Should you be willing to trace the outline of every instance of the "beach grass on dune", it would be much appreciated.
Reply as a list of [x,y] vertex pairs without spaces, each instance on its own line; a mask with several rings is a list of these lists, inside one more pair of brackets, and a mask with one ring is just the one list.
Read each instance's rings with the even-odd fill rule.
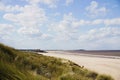
[[25,52],[19,51],[15,49],[2,44],[0,44],[0,80],[114,80],[109,76],[105,75],[101,75],[95,72],[90,71],[80,66],[79,66],[72,62],[68,60],[57,58],[45,56],[38,54],[30,52]]

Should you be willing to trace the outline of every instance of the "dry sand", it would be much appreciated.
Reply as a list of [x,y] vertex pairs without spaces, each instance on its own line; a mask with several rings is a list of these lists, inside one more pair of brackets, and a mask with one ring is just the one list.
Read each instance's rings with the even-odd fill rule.
[[111,76],[116,80],[120,80],[120,59],[105,58],[96,56],[97,57],[93,56],[88,56],[90,55],[87,56],[83,55],[79,55],[69,54],[68,52],[58,51],[48,51],[48,53],[39,53],[47,56],[51,56],[61,58],[67,59],[71,60],[71,61],[76,63],[81,66],[83,66],[88,69],[102,74],[107,74]]

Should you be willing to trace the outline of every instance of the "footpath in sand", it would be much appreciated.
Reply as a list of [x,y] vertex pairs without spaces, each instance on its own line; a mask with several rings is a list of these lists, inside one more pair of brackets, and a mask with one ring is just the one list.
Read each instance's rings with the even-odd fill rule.
[[48,53],[39,53],[47,56],[51,56],[61,58],[67,59],[71,61],[76,63],[77,64],[81,66],[83,66],[88,69],[102,74],[106,74],[111,76],[116,80],[120,80],[120,59],[105,58],[101,57],[94,57],[90,56],[78,55],[70,54],[66,52],[58,51],[48,51]]

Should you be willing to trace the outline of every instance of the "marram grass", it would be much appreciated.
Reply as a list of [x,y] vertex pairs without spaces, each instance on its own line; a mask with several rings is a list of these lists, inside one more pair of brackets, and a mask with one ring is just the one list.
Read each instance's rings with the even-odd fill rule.
[[0,44],[0,80],[114,80],[109,76],[105,75],[101,75],[95,72],[93,72],[79,66],[68,60],[65,61],[62,59],[51,57],[44,56],[39,54],[27,52],[22,52],[15,49],[2,44]]

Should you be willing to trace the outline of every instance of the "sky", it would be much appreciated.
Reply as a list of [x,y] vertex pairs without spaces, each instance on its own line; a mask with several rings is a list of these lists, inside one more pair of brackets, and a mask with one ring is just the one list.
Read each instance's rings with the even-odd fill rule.
[[0,0],[0,42],[18,49],[29,49],[33,48],[46,49],[54,49],[61,50],[59,49],[66,50],[80,49],[93,50],[120,50],[120,0]]

